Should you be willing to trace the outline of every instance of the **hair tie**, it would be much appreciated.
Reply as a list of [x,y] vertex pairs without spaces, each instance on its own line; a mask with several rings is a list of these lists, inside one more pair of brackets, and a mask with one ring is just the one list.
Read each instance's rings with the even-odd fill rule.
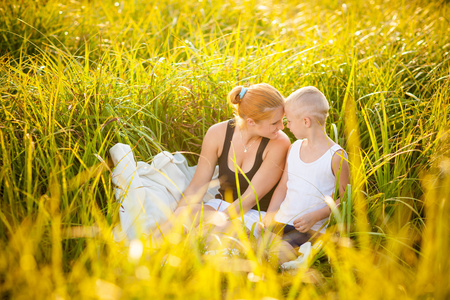
[[240,92],[239,95],[240,99],[242,99],[245,95],[248,89],[244,87],[243,87]]

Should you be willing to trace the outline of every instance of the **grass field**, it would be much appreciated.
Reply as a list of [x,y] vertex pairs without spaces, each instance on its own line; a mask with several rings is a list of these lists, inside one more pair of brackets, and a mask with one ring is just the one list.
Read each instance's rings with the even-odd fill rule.
[[[164,0],[158,1],[102,1],[9,0],[0,2],[0,295],[2,299],[392,299],[450,299],[450,291],[450,88],[450,3],[446,1],[331,0],[279,1]],[[310,268],[296,272],[281,272],[267,261],[261,248],[241,233],[239,240],[246,254],[228,258],[204,255],[203,237],[197,234],[175,235],[158,250],[153,250],[137,241],[130,247],[114,242],[110,234],[118,219],[119,204],[115,201],[107,162],[109,148],[119,142],[132,145],[137,160],[150,161],[160,150],[185,151],[191,163],[195,164],[203,136],[209,126],[233,116],[225,98],[231,87],[267,81],[286,95],[307,84],[320,88],[330,101],[331,111],[327,126],[328,134],[349,152],[352,184],[347,197],[325,237],[323,250],[309,263]]]

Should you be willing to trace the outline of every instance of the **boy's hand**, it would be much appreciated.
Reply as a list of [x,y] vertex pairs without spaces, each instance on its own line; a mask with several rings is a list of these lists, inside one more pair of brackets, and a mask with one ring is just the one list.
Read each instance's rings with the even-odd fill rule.
[[294,220],[293,224],[296,230],[300,232],[304,233],[308,232],[311,228],[318,220],[316,220],[316,212],[310,212],[312,213],[305,214]]

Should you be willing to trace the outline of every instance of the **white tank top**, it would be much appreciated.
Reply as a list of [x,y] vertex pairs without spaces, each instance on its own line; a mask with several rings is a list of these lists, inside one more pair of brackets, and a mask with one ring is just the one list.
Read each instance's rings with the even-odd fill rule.
[[[288,168],[287,192],[284,200],[281,205],[279,210],[275,216],[276,222],[292,225],[294,220],[300,216],[327,206],[325,201],[325,197],[331,197],[334,193],[336,185],[336,178],[333,174],[331,164],[333,155],[337,151],[342,149],[339,145],[335,144],[319,158],[313,162],[309,163],[303,162],[300,157],[300,151],[303,140],[297,140],[292,146],[287,158]],[[311,229],[317,231],[326,222],[328,218],[326,218],[313,225]],[[325,232],[325,225],[321,232]]]

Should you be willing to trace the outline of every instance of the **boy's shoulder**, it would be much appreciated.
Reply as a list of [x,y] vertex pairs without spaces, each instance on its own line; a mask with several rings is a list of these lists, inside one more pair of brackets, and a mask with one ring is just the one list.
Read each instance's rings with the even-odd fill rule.
[[336,143],[333,143],[335,144],[331,146],[330,149],[331,150],[333,154],[332,155],[332,159],[334,160],[339,159],[337,160],[341,160],[342,157],[346,159],[348,159],[348,157],[347,153],[343,147]]
[[330,145],[330,150],[334,152],[336,152],[340,151],[345,152],[344,148],[340,145],[334,142],[332,143],[334,144]]
[[295,140],[292,144],[293,145],[299,145],[303,143],[303,141],[307,140],[305,139],[299,139]]

